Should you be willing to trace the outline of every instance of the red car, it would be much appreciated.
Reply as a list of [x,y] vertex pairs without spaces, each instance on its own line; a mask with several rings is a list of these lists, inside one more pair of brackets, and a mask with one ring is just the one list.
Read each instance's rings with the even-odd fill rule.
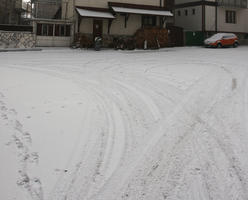
[[217,33],[204,41],[205,46],[210,47],[214,47],[219,48],[227,46],[231,46],[236,47],[239,45],[238,38],[235,34],[229,33]]

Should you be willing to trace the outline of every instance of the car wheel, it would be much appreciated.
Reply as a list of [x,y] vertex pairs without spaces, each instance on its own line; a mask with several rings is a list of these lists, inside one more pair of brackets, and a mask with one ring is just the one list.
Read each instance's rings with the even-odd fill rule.
[[222,48],[222,44],[220,43],[218,43],[217,46],[217,48]]
[[233,45],[234,48],[238,47],[238,43],[236,41]]

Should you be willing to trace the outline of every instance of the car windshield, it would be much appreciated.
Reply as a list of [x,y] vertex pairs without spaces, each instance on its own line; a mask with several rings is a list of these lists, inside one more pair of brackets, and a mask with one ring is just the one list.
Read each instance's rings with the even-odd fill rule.
[[208,39],[212,39],[217,40],[222,38],[223,36],[223,34],[216,34],[212,36]]

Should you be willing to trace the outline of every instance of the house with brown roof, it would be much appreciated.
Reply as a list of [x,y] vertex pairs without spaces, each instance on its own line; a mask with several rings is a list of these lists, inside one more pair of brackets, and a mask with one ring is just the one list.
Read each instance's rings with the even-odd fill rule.
[[[38,38],[38,47],[41,40],[40,45],[47,46],[67,46],[69,42],[63,43],[66,37],[70,38],[70,45],[74,39],[74,36],[78,34],[84,34],[93,40],[95,37],[99,36],[106,40],[111,40],[116,36],[133,36],[137,30],[143,27],[149,26],[151,27],[155,26],[164,27],[169,23],[173,23],[173,19],[172,8],[170,0],[91,0],[61,0],[60,8],[56,14],[52,19],[42,19],[38,18],[34,19],[34,25]],[[58,42],[50,42],[48,37],[56,37]]]

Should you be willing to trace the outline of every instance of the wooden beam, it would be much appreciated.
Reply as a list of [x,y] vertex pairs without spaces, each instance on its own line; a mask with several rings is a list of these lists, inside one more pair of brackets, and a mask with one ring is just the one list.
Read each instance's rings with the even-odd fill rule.
[[108,34],[110,34],[110,30],[112,25],[113,19],[109,19],[108,22]]
[[163,16],[162,19],[162,27],[164,25],[166,20],[166,16]]
[[127,22],[129,18],[130,15],[129,14],[125,14],[125,28],[127,28]]
[[82,18],[79,14],[78,17],[78,33],[80,33],[80,27],[82,19]]

